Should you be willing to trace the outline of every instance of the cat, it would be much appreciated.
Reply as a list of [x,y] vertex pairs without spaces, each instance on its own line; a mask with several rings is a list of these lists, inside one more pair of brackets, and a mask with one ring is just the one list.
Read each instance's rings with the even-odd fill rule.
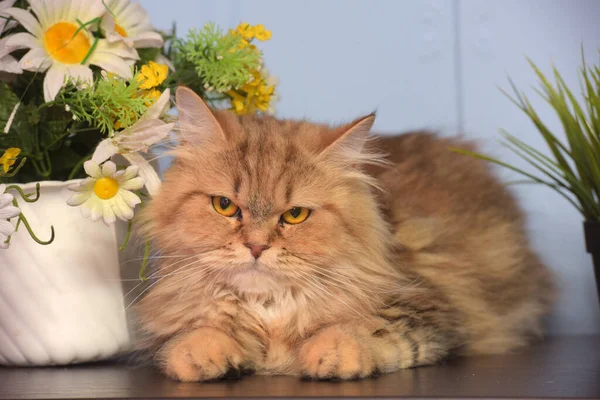
[[161,191],[142,212],[144,228],[160,255],[150,288],[137,307],[142,347],[152,354],[157,366],[173,379],[186,382],[218,379],[232,371],[251,370],[259,374],[287,374],[319,379],[354,379],[438,362],[448,356],[507,352],[521,347],[541,334],[541,319],[551,305],[554,293],[552,276],[529,247],[520,210],[511,194],[480,160],[451,151],[450,147],[474,148],[458,138],[441,138],[429,132],[415,132],[393,137],[370,136],[374,113],[336,128],[304,121],[281,120],[268,116],[238,116],[227,110],[211,110],[194,92],[181,86],[176,93],[182,142],[174,151],[175,161],[165,175]]

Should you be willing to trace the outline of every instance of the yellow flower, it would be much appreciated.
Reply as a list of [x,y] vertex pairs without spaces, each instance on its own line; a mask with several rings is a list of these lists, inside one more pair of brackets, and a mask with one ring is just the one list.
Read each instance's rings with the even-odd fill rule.
[[248,47],[254,50],[258,51],[254,45],[249,43],[255,38],[261,41],[268,41],[271,37],[271,31],[265,29],[264,25],[260,24],[253,26],[249,25],[249,24],[245,22],[239,24],[235,30],[232,29],[229,31],[231,35],[242,37],[240,43],[238,46],[239,49],[243,49]]
[[18,148],[8,148],[0,158],[0,164],[2,165],[4,173],[8,172],[11,166],[15,164],[17,157],[20,153],[22,151]]
[[151,89],[161,84],[166,78],[168,74],[168,65],[159,64],[151,60],[147,65],[143,65],[138,75],[137,79],[140,84],[140,89]]
[[271,31],[265,29],[264,25],[260,24],[259,24],[254,27],[255,37],[257,39],[261,41],[268,41],[271,37]]
[[232,110],[239,115],[251,114],[257,111],[266,112],[272,112],[271,102],[275,99],[275,84],[270,84],[268,75],[262,74],[257,69],[251,72],[253,79],[249,82],[245,84],[237,90],[231,90],[226,93],[231,99]]
[[148,90],[144,90],[141,94],[141,98],[142,96],[146,100],[145,104],[148,108],[149,107],[160,97],[162,93],[159,90],[155,89],[152,89]]
[[236,32],[244,39],[248,41],[252,40],[254,38],[255,34],[255,29],[254,27],[249,25],[248,23],[244,22],[245,23],[240,23],[236,29]]
[[245,109],[244,97],[235,91],[232,90],[227,93],[232,97],[232,98],[231,102],[233,110],[238,114],[245,114],[244,107]]

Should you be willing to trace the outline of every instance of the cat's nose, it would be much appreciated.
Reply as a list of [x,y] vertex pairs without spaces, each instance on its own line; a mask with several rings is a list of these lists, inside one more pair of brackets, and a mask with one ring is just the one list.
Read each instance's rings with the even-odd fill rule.
[[263,251],[264,251],[271,247],[269,245],[265,245],[250,243],[245,243],[245,246],[250,249],[250,251],[252,255],[255,259],[258,259],[261,255]]

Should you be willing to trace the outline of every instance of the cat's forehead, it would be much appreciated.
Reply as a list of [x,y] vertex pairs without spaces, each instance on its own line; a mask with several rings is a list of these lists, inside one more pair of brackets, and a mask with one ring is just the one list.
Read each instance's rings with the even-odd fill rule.
[[309,155],[304,151],[293,141],[271,140],[256,140],[252,138],[247,138],[239,143],[233,151],[236,166],[233,170],[232,190],[235,196],[244,201],[248,209],[255,217],[260,218],[270,215],[274,209],[284,204],[291,202],[301,187],[309,185],[316,168]]
[[279,208],[288,206],[309,190],[312,184],[322,175],[319,167],[315,160],[315,153],[311,151],[309,143],[305,143],[306,139],[302,131],[298,131],[299,126],[279,124],[275,129],[263,121],[263,123],[249,124],[231,147],[227,158],[234,164],[234,168],[230,169],[232,176],[232,192],[247,208],[250,213],[256,218],[264,218],[281,210]]

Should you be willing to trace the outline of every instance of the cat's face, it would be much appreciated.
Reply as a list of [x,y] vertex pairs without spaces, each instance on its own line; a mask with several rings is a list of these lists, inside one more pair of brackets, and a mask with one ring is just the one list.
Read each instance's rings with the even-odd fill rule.
[[376,207],[363,176],[347,158],[357,157],[373,120],[371,116],[335,131],[323,126],[265,118],[249,117],[239,118],[228,112],[212,114],[194,94],[182,89],[177,91],[182,133],[188,143],[177,150],[177,161],[167,173],[161,192],[148,209],[152,234],[163,254],[186,260],[174,263],[164,262],[165,269],[189,268],[188,279],[229,283],[243,292],[265,292],[287,285],[319,285],[319,277],[326,276],[331,280],[340,279],[338,268],[348,268],[356,257],[361,257],[379,222]]

